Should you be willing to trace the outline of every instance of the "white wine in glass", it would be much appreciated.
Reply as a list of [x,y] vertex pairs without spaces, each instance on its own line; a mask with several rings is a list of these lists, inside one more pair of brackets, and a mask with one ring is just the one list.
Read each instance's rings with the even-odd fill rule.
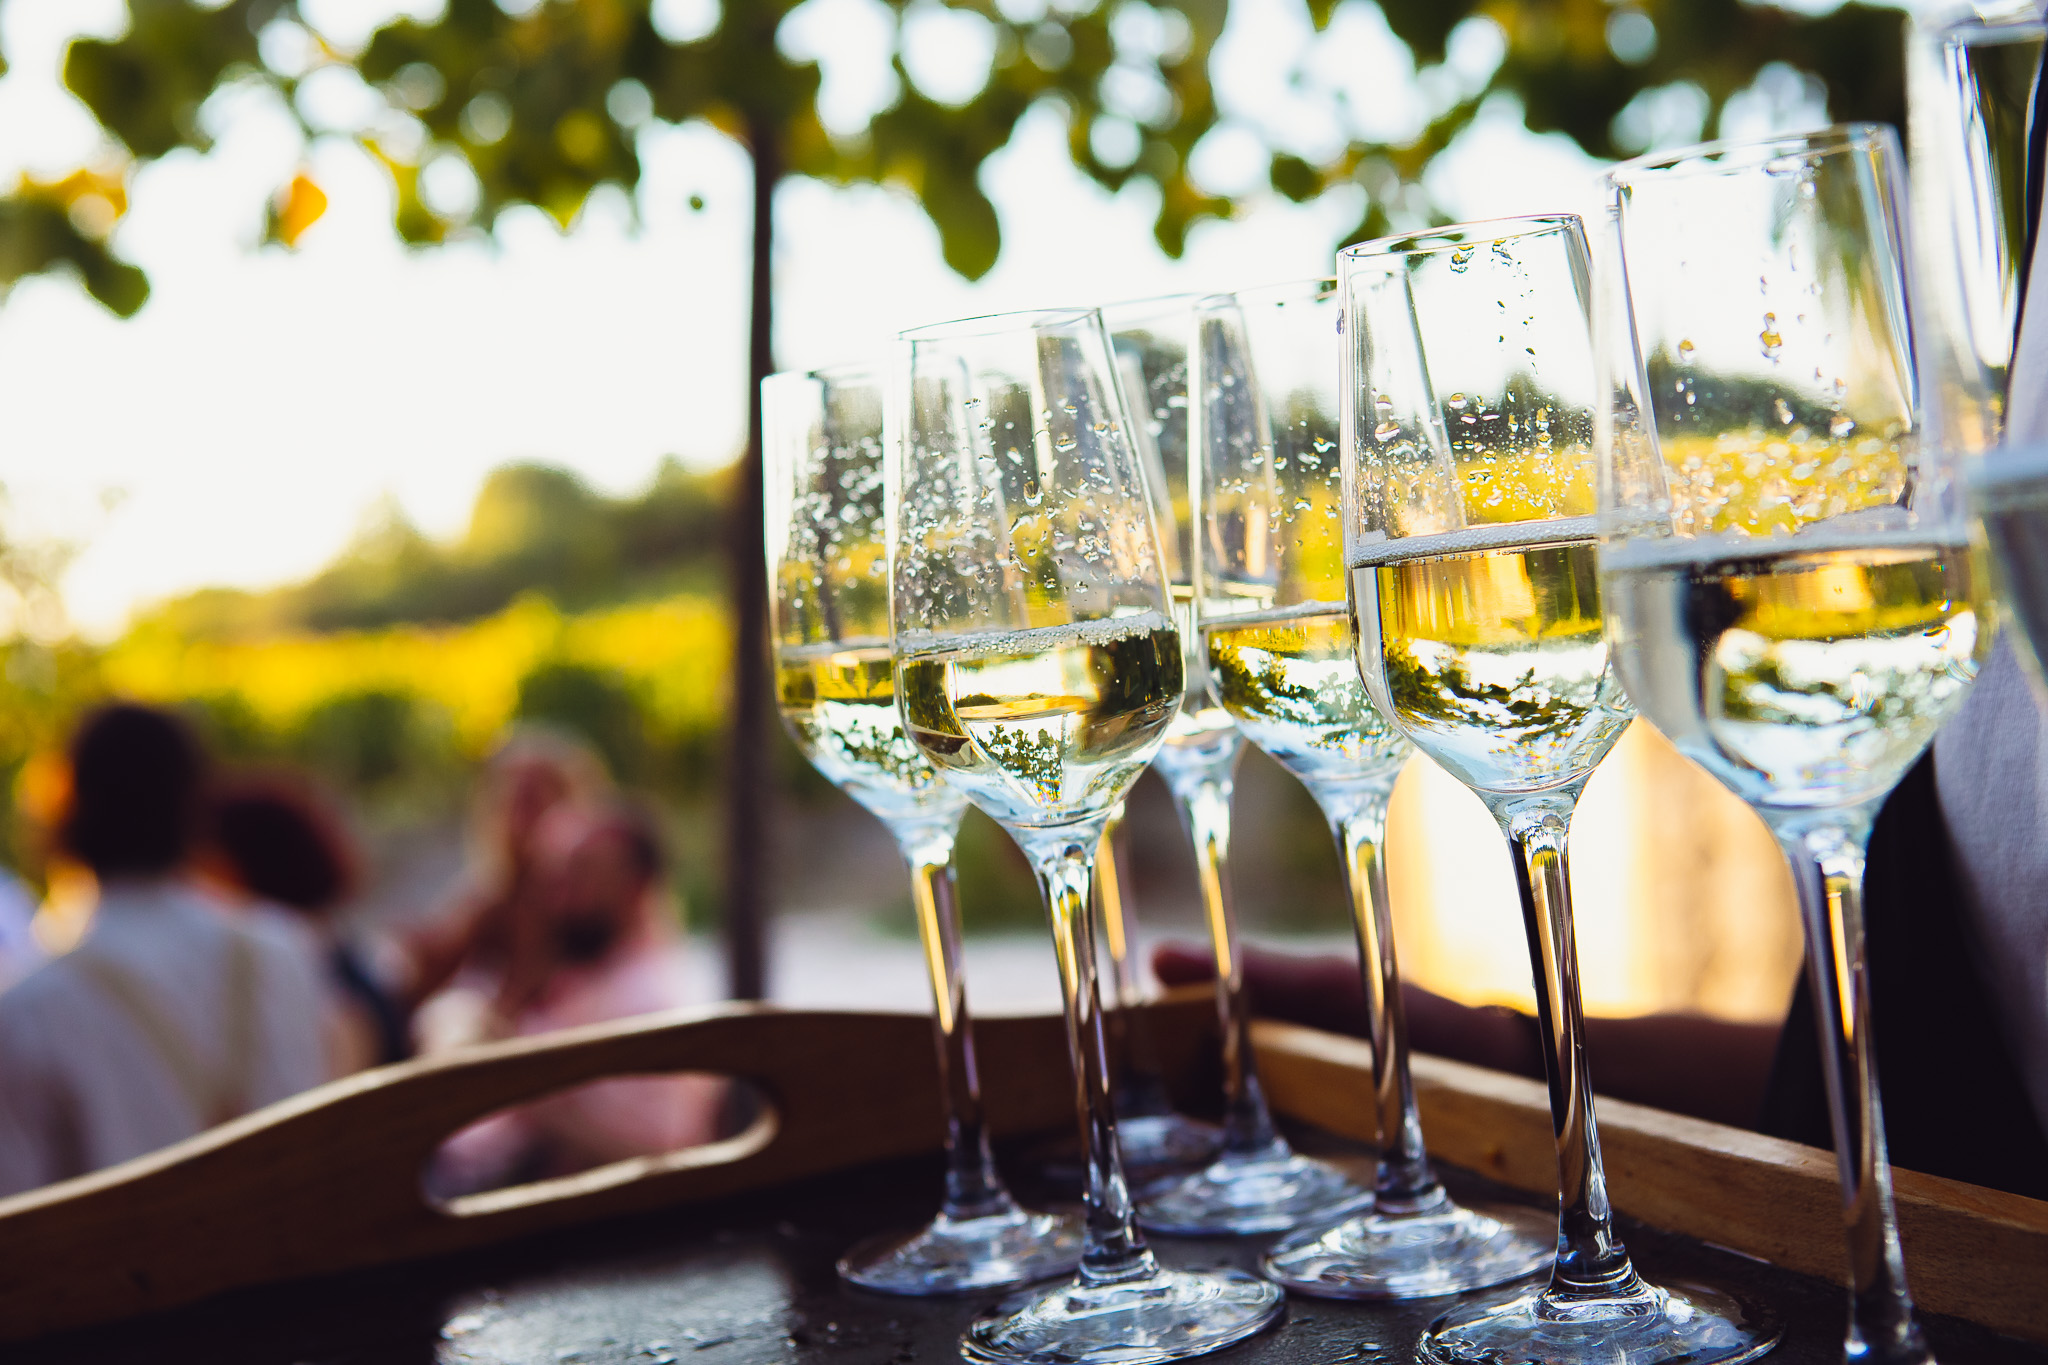
[[1381,560],[1368,548],[1354,564],[1353,599],[1379,608],[1361,627],[1377,642],[1375,659],[1391,716],[1446,769],[1469,785],[1491,792],[1540,790],[1557,784],[1559,774],[1591,768],[1619,738],[1633,714],[1608,668],[1592,517],[1580,517],[1399,539],[1385,544],[1399,555]]
[[1088,817],[1121,797],[1151,761],[1163,730],[1179,710],[1183,685],[1178,631],[1163,613],[1148,612],[1065,625],[944,637],[907,637],[899,648],[902,708],[912,738],[951,784],[1002,823],[1057,824]]

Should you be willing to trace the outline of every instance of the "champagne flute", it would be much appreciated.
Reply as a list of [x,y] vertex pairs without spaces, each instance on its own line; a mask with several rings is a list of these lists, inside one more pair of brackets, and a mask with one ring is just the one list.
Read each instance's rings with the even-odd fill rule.
[[1369,1203],[1370,1195],[1333,1166],[1295,1154],[1276,1128],[1257,1076],[1228,865],[1231,800],[1243,738],[1209,682],[1208,660],[1194,615],[1199,571],[1192,485],[1201,422],[1190,399],[1201,298],[1178,296],[1110,306],[1104,310],[1134,420],[1134,442],[1149,477],[1160,522],[1169,588],[1182,641],[1188,690],[1153,763],[1167,782],[1196,854],[1198,886],[1217,964],[1217,999],[1222,1038],[1225,1108],[1221,1151],[1206,1167],[1146,1193],[1139,1203],[1139,1220],[1148,1230],[1183,1235],[1250,1235],[1325,1225]]
[[1345,604],[1335,281],[1325,278],[1200,300],[1191,310],[1196,336],[1191,384],[1199,558],[1197,616],[1217,697],[1247,736],[1303,782],[1327,817],[1346,870],[1375,1045],[1375,1091],[1382,1145],[1372,1213],[1363,1192],[1344,1201],[1355,1216],[1281,1244],[1264,1261],[1267,1274],[1290,1288],[1329,1298],[1410,1298],[1446,1294],[1518,1277],[1543,1265],[1550,1249],[1525,1226],[1460,1208],[1447,1197],[1427,1161],[1409,1073],[1383,861],[1387,806],[1395,779],[1412,750],[1369,703],[1352,657],[1352,624]]
[[[1096,875],[1096,896],[1119,1004],[1114,1022],[1120,1035],[1116,1089],[1120,1147],[1131,1179],[1141,1188],[1210,1163],[1222,1144],[1220,1129],[1175,1112],[1145,1047],[1140,966],[1134,959],[1135,936],[1129,932],[1114,849],[1122,823],[1122,803],[1112,813]],[[1179,594],[1179,565],[1185,564],[1185,530],[1173,516],[1175,478],[1168,465],[1180,466],[1179,489],[1185,492],[1186,386],[1186,342],[1174,327],[1179,299],[1165,298],[1103,308],[1130,422],[1129,435],[1151,484],[1173,593]],[[1175,621],[1182,631],[1188,700],[1154,763],[1163,771],[1187,725],[1187,706],[1196,704],[1198,675],[1189,664],[1186,623]]]
[[938,1218],[916,1235],[880,1237],[855,1248],[837,1263],[841,1276],[865,1288],[900,1294],[936,1295],[1020,1284],[1068,1272],[1078,1263],[1082,1241],[1077,1217],[1025,1211],[1014,1202],[995,1169],[987,1137],[962,969],[952,845],[965,805],[905,735],[895,701],[888,632],[882,373],[868,367],[777,374],[763,380],[767,535],[773,645],[780,714],[799,748],[817,769],[884,823],[894,836],[911,872],[913,901],[932,984],[940,1087],[946,1104],[945,1188]]
[[[2045,427],[2040,387],[2015,374],[2022,307],[2031,286],[2031,260],[2038,224],[2024,187],[2038,186],[2044,171],[2034,125],[2048,114],[2036,106],[2048,26],[2036,5],[1971,9],[1914,23],[1907,46],[1911,114],[1913,231],[1917,290],[1913,320],[1926,437],[1952,452],[1985,458],[1967,461],[1973,501],[1992,553],[2005,614],[2018,629],[2005,638],[2045,706],[2048,698],[2041,660],[2048,643],[2048,453],[2035,443]],[[2025,443],[2015,448],[2004,445],[2008,420]]]
[[1061,979],[1085,1161],[1085,1244],[1077,1279],[1023,1308],[977,1320],[961,1344],[974,1361],[1135,1365],[1203,1355],[1263,1330],[1283,1309],[1278,1288],[1237,1271],[1186,1272],[1162,1269],[1137,1230],[1117,1141],[1098,990],[1089,885],[1106,817],[1151,761],[1182,702],[1184,671],[1146,479],[1133,450],[1106,333],[1094,308],[999,315],[904,332],[892,392],[889,543],[892,641],[900,705],[909,735],[946,780],[1009,830],[1035,869],[1046,902]]
[[1359,666],[1371,696],[1395,727],[1482,798],[1510,844],[1530,950],[1560,1174],[1560,1212],[1552,1270],[1546,1285],[1465,1302],[1437,1317],[1417,1347],[1423,1360],[1705,1365],[1751,1359],[1776,1344],[1777,1328],[1755,1310],[1712,1288],[1651,1285],[1638,1276],[1612,1222],[1586,1065],[1565,841],[1583,785],[1629,723],[1633,711],[1609,664],[1596,569],[1592,431],[1596,392],[1588,313],[1586,244],[1580,219],[1565,214],[1455,226],[1358,245],[1343,251],[1346,544]]
[[1176,1112],[1152,1048],[1136,941],[1121,875],[1123,802],[1111,811],[1099,849],[1093,885],[1094,910],[1111,974],[1114,1007],[1105,1008],[1106,1035],[1112,1072],[1120,1151],[1132,1186],[1141,1189],[1182,1172],[1208,1164],[1218,1149],[1222,1135],[1216,1127]]
[[1953,446],[1922,440],[1905,273],[1903,179],[1895,134],[1877,125],[1850,125],[1756,144],[1710,144],[1622,164],[1606,177],[1615,267],[1603,276],[1601,448],[1601,578],[1615,660],[1632,697],[1675,745],[1751,805],[1780,839],[1797,885],[1842,1190],[1852,1284],[1848,1358],[1859,1361],[1928,1361],[1903,1276],[1874,1058],[1860,909],[1865,848],[1878,807],[1964,698],[1994,634],[1985,573],[1970,547]]

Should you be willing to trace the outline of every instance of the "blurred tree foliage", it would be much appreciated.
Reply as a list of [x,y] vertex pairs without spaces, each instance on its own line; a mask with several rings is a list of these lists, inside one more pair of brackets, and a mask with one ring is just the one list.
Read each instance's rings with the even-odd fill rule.
[[[1142,179],[1160,190],[1155,236],[1177,255],[1193,222],[1233,207],[1188,176],[1189,154],[1219,118],[1207,66],[1228,18],[1228,0],[1103,0],[1050,7],[1038,0],[889,0],[904,29],[946,8],[976,25],[991,54],[985,82],[966,100],[934,99],[912,81],[900,40],[891,58],[900,94],[862,130],[829,132],[818,116],[819,68],[777,46],[782,23],[800,0],[731,0],[706,33],[664,37],[659,5],[645,0],[448,0],[438,17],[388,23],[360,50],[341,50],[305,28],[292,0],[130,0],[131,25],[122,37],[74,43],[63,75],[118,145],[107,164],[51,184],[24,179],[0,204],[0,281],[69,266],[108,307],[130,314],[148,294],[141,274],[109,254],[107,235],[124,209],[124,171],[178,148],[210,145],[201,106],[225,85],[266,84],[290,102],[305,79],[337,66],[384,91],[391,115],[352,134],[394,177],[397,230],[411,243],[441,242],[516,203],[536,204],[566,225],[597,185],[636,186],[641,170],[633,133],[643,121],[705,119],[750,146],[768,142],[778,173],[894,184],[915,194],[939,230],[946,261],[969,277],[988,270],[1000,250],[1000,227],[977,173],[1033,103],[1050,98],[1067,110],[1075,164],[1109,189]],[[1904,123],[1900,11],[1853,2],[1819,15],[1732,0],[1383,0],[1375,7],[1424,72],[1425,121],[1395,138],[1369,136],[1342,93],[1330,93],[1329,121],[1349,142],[1334,158],[1270,147],[1272,185],[1296,200],[1354,181],[1370,196],[1360,233],[1428,213],[1414,191],[1426,166],[1497,92],[1518,97],[1532,130],[1565,132],[1595,156],[1617,154],[1616,117],[1642,93],[1684,82],[1703,92],[1708,121],[1769,62],[1786,63],[1823,81],[1834,116]],[[292,242],[324,209],[325,194],[301,173],[281,188],[269,225],[273,239]],[[1499,63],[1478,73],[1446,66],[1455,35],[1478,20],[1501,38]],[[473,203],[430,202],[421,173],[448,157],[474,175]],[[1359,0],[1307,0],[1319,29]]]

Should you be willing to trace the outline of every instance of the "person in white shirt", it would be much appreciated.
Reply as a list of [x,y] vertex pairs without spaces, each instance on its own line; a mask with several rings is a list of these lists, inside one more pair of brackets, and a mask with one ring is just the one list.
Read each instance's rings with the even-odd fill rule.
[[72,794],[56,835],[64,850],[92,871],[100,886],[92,923],[81,943],[0,992],[0,1197],[90,1172],[181,1140],[328,1079],[324,1040],[326,998],[315,945],[286,922],[235,918],[184,878],[204,807],[205,759],[196,739],[175,717],[147,707],[115,703],[88,716],[71,744]]

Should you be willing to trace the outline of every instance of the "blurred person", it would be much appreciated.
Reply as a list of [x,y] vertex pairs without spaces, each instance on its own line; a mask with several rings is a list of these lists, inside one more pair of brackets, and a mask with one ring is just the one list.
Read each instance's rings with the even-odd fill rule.
[[79,944],[0,992],[0,1195],[83,1174],[146,1153],[327,1080],[318,964],[305,937],[282,925],[231,916],[187,875],[205,814],[207,764],[195,736],[172,714],[134,704],[113,704],[87,715],[71,740],[69,796],[54,833],[61,850],[93,874],[97,887],[91,920]]
[[582,741],[548,727],[523,726],[516,728],[487,761],[473,803],[468,842],[468,863],[454,893],[426,924],[410,933],[404,945],[408,966],[400,993],[415,1005],[440,993],[465,965],[502,963],[511,953],[523,902],[531,897],[533,834],[546,813],[565,801],[597,801],[609,795],[613,785],[601,759]]
[[[610,804],[559,803],[533,830],[531,930],[518,936],[515,949],[498,967],[465,985],[487,998],[490,1037],[527,1037],[679,1007],[690,1001],[683,938],[664,892],[665,860],[654,820],[634,807]],[[437,1163],[436,1188],[449,1194],[576,1171],[615,1160],[670,1151],[711,1141],[717,1134],[726,1083],[717,1077],[680,1075],[613,1079],[591,1083],[484,1120],[450,1139]]]
[[210,832],[199,862],[210,880],[257,913],[286,914],[303,925],[317,941],[331,998],[329,1048],[332,1071],[339,1076],[411,1056],[410,1013],[392,982],[390,953],[378,953],[374,941],[344,935],[337,923],[337,911],[355,895],[361,882],[362,854],[344,818],[310,782],[289,773],[245,774],[224,782],[212,797]]

